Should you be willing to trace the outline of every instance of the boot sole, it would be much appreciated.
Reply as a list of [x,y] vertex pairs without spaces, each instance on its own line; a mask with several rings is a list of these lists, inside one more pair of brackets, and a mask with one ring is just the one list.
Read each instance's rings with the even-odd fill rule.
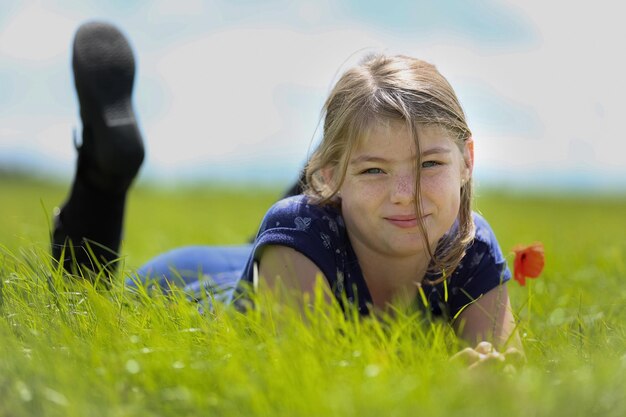
[[102,22],[88,22],[79,28],[74,38],[72,65],[74,72],[74,80],[80,104],[83,128],[91,128],[93,132],[93,158],[103,172],[120,178],[134,176],[142,163],[144,155],[143,142],[138,127],[131,100],[134,81],[135,62],[132,50],[124,35],[115,26]]

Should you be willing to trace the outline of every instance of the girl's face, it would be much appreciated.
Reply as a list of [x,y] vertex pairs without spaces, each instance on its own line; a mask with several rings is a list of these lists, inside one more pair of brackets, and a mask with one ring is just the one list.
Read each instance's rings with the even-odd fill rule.
[[[351,242],[357,253],[375,253],[386,256],[397,257],[412,256],[426,251],[415,208],[416,162],[417,157],[414,140],[403,121],[391,121],[387,123],[378,123],[355,148],[348,163],[346,176],[340,190],[342,212]],[[434,250],[438,241],[452,226],[458,214],[460,203],[460,190],[463,183],[471,177],[472,162],[471,151],[467,145],[462,153],[445,130],[436,126],[418,126],[422,165],[420,183],[421,191],[420,202],[423,215],[422,219],[428,234],[430,248]]]

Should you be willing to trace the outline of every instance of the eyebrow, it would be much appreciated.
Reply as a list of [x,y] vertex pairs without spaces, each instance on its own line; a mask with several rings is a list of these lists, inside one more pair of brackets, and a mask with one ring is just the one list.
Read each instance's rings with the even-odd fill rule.
[[387,162],[388,160],[384,158],[376,156],[365,154],[367,155],[362,155],[355,158],[351,159],[349,163],[352,164],[356,164],[369,162],[382,163]]
[[[379,156],[364,154],[366,155],[361,155],[350,160],[348,164],[373,163],[383,163],[388,162],[388,159]],[[422,152],[422,157],[429,156],[435,154],[447,154],[451,152],[451,149],[447,147],[435,147],[429,149]]]
[[434,154],[446,154],[451,152],[451,149],[447,147],[435,147],[430,149],[423,151],[422,153],[422,157]]

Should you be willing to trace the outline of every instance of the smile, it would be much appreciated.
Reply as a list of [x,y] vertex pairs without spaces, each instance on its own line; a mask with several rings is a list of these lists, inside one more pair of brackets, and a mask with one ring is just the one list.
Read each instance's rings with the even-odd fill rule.
[[385,221],[386,220],[395,226],[402,228],[412,228],[418,226],[418,221],[415,215],[398,215],[396,216],[385,217]]

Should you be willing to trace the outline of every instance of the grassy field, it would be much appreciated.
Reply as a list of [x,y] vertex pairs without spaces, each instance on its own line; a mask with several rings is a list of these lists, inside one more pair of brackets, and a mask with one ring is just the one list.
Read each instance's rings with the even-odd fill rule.
[[[171,298],[128,293],[120,284],[107,291],[95,291],[89,284],[68,282],[51,264],[48,253],[49,212],[64,199],[65,188],[33,180],[0,178],[0,416],[176,416],[187,415],[384,416],[417,415],[440,416],[558,416],[626,415],[626,269],[626,198],[513,194],[479,189],[476,205],[492,225],[506,254],[517,243],[543,242],[546,249],[546,267],[542,276],[523,288],[512,282],[509,287],[528,359],[527,365],[512,375],[496,368],[473,372],[448,360],[460,347],[446,323],[429,323],[411,311],[379,320],[348,320],[336,311],[312,311],[305,326],[294,312],[268,302],[245,316],[225,307],[203,315],[179,294]],[[280,194],[280,190],[242,189],[230,191],[214,186],[167,190],[144,186],[131,192],[124,245],[125,275],[161,251],[188,244],[240,243],[252,236],[264,212]]]

